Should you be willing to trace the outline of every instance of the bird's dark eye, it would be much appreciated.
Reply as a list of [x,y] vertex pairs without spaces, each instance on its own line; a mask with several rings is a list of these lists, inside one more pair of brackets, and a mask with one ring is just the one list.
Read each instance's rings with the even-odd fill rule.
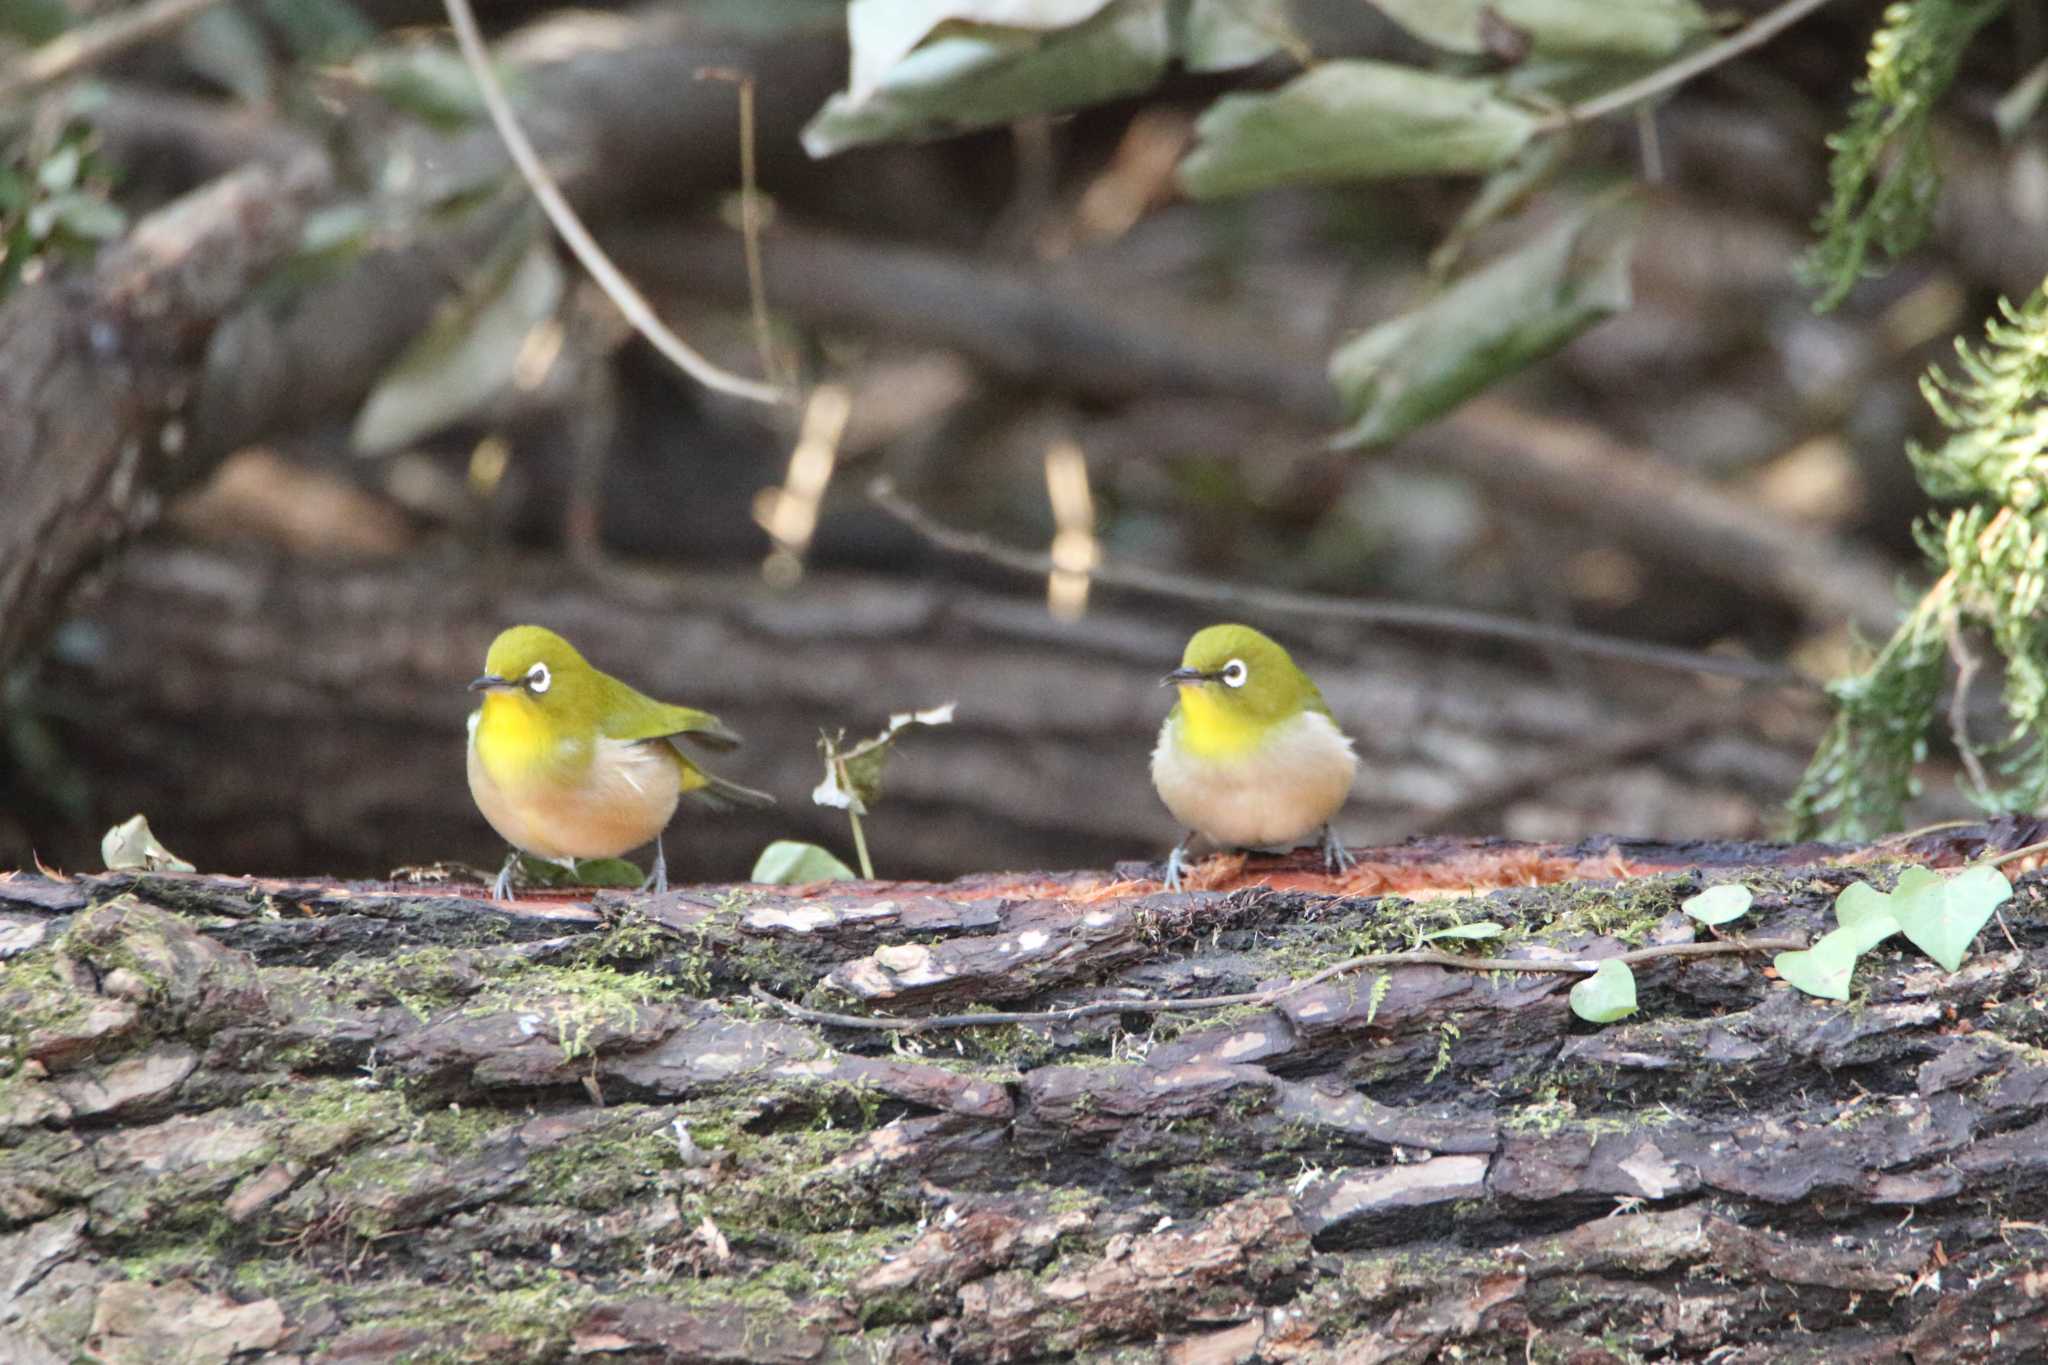
[[536,695],[546,693],[551,685],[551,674],[545,663],[537,662],[526,673],[525,686]]
[[1228,687],[1241,688],[1248,679],[1248,668],[1241,659],[1231,659],[1221,672],[1221,679]]

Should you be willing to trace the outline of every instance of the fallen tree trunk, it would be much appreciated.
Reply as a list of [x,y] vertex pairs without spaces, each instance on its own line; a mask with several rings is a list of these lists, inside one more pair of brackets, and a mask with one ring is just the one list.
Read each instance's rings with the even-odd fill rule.
[[[1758,893],[1747,939],[1802,942],[1825,927],[1833,894],[1858,875],[1887,884],[1894,858],[1950,864],[2041,836],[2033,821],[1946,832],[1882,851],[1736,846],[1430,844],[1377,852],[1340,883],[1293,864],[1210,862],[1189,894],[1101,874],[986,876],[955,883],[691,888],[666,895],[490,906],[472,889],[125,874],[0,880],[0,1355],[22,1362],[98,1359],[835,1361],[1426,1361],[1431,1359],[2025,1361],[2048,1347],[2041,1166],[2048,1097],[2039,986],[2048,922],[2034,874],[1957,974],[1890,946],[1866,958],[1848,1006],[1798,996],[1736,945],[1669,951],[1709,935],[1676,908],[1703,881],[1743,880]],[[1598,1029],[1566,1011],[1569,974],[1405,964],[1329,976],[1330,965],[1482,917],[1507,925],[1506,958],[1578,961],[1637,949],[1640,1016]],[[1085,1008],[1056,1021],[920,1029],[916,1015],[987,1008]],[[1158,1002],[1264,989],[1266,1002],[1219,1011]]]
[[[742,876],[770,839],[808,837],[850,854],[844,817],[806,799],[822,774],[815,743],[821,729],[871,734],[892,711],[958,701],[956,724],[917,735],[890,769],[888,796],[868,828],[881,871],[925,876],[1077,858],[1105,863],[1164,850],[1178,834],[1150,788],[1146,758],[1167,703],[1156,682],[1203,619],[1167,603],[1122,608],[1105,597],[1082,623],[1053,622],[1038,601],[875,576],[811,575],[800,594],[779,594],[743,570],[643,577],[636,593],[564,578],[554,561],[482,557],[352,567],[163,544],[137,547],[84,610],[43,679],[59,743],[92,795],[94,819],[67,831],[48,815],[16,833],[13,857],[90,866],[105,825],[145,809],[169,846],[211,868],[383,875],[394,861],[496,863],[503,853],[472,806],[460,765],[466,691],[496,630],[526,620],[557,626],[604,668],[717,713],[748,739],[726,768],[783,799],[775,811],[678,820],[667,845],[672,864],[693,878]],[[1674,696],[1670,675],[1603,668],[1604,696],[1503,664],[1352,626],[1288,633],[1368,761],[1343,829],[1356,841],[1396,839],[1427,817],[1485,830],[1513,816],[1548,833],[1626,826],[1637,832],[1754,833],[1799,772],[1815,720],[1805,697]],[[1768,731],[1743,718],[1776,712]]]

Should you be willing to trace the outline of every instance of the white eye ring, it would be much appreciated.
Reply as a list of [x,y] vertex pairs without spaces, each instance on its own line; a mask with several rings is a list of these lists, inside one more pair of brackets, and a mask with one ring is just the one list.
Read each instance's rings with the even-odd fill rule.
[[536,662],[528,671],[526,677],[526,687],[535,694],[547,693],[551,685],[551,673],[544,662]]
[[1241,659],[1231,659],[1221,672],[1221,680],[1230,688],[1242,688],[1248,679],[1248,668]]

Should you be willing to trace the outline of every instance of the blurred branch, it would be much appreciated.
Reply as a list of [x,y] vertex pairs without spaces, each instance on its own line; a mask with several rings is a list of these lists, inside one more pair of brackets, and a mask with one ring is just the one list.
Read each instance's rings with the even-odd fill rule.
[[68,31],[41,46],[0,75],[0,102],[16,99],[48,84],[93,67],[177,27],[217,4],[220,0],[154,0],[135,9],[111,13]]
[[1654,758],[1705,733],[1722,730],[1740,719],[1738,698],[1717,699],[1612,732],[1590,736],[1584,746],[1576,751],[1552,754],[1497,779],[1419,817],[1412,826],[1415,835],[1441,833],[1474,826],[1512,803],[1556,789],[1570,779],[1595,775],[1644,758]]
[[1359,955],[1267,990],[1202,997],[1140,997],[1100,1000],[1068,1008],[1039,1011],[1004,1011],[914,1016],[856,1015],[821,1011],[781,998],[755,985],[753,997],[797,1019],[834,1027],[903,1033],[1017,1024],[1058,1024],[1085,1018],[1126,1013],[1192,1012],[1245,1006],[1266,1007],[1336,978],[1370,969],[1427,966],[1466,971],[1590,975],[1608,960],[1631,966],[1651,961],[1794,951],[1811,946],[1804,938],[1767,938],[1666,944],[1628,951],[1608,957],[1539,959],[1471,956],[1454,952],[1425,949]]
[[[1092,580],[1106,586],[1180,600],[1287,615],[1343,620],[1569,649],[1576,653],[1673,671],[1734,677],[1747,681],[1810,688],[1816,684],[1792,670],[1758,661],[1700,653],[1457,608],[1367,599],[1343,598],[1216,582],[1135,566],[1101,563],[1091,572]],[[943,549],[1022,573],[1044,578],[1056,567],[1050,555],[1016,549],[937,522],[897,492],[890,480],[880,477],[869,485],[869,498],[882,509]]]
[[1766,600],[1791,604],[1817,624],[1849,623],[1887,633],[1900,616],[1895,568],[1879,554],[1820,529],[1788,520],[1759,503],[1729,494],[1644,450],[1625,445],[1591,422],[1549,415],[1487,393],[1406,439],[1401,449],[1427,467],[1455,470],[1520,509],[1559,512],[1583,523],[1593,535],[1685,573],[1738,586]]
[[735,86],[739,117],[741,188],[741,229],[749,279],[750,307],[762,371],[776,386],[794,391],[796,379],[784,366],[774,340],[760,250],[760,233],[765,216],[758,181],[755,82],[751,73],[717,66],[699,71],[699,78],[728,82]]
[[1606,117],[1672,90],[1697,76],[1751,50],[1824,5],[1831,0],[1787,0],[1724,39],[1681,58],[1638,79],[1559,113],[1544,126],[1548,132]]
[[211,467],[192,447],[191,417],[208,349],[222,323],[253,286],[296,247],[304,212],[326,183],[324,164],[315,162],[283,173],[253,166],[200,189],[138,222],[126,238],[108,248],[85,279],[59,273],[16,291],[0,309],[0,486],[11,491],[0,503],[0,668],[12,663],[61,617],[72,583],[131,535],[154,521],[166,495]]
[[662,323],[650,305],[593,238],[560,189],[516,119],[492,65],[468,0],[443,0],[463,57],[468,65],[493,122],[514,163],[559,234],[599,286],[634,326],[657,350],[689,376],[709,389],[773,406],[791,401],[792,395],[776,385],[734,375],[711,362]]
[[[802,319],[897,335],[953,349],[1000,376],[1112,402],[1190,392],[1253,403],[1317,428],[1332,428],[1343,418],[1320,356],[1267,337],[1255,346],[1149,305],[1145,295],[1126,289],[1111,311],[1096,296],[932,248],[888,246],[783,224],[762,239],[768,267],[777,280],[777,306]],[[1893,570],[1881,557],[1722,490],[1643,450],[1622,445],[1590,423],[1554,417],[1484,394],[1398,443],[1386,453],[1422,469],[1453,472],[1493,492],[1508,505],[1563,513],[1599,537],[1673,570],[1732,585],[1829,625],[1845,620],[1887,632],[1898,616]],[[745,267],[731,233],[663,228],[620,232],[613,247],[651,285],[744,305],[747,295]]]

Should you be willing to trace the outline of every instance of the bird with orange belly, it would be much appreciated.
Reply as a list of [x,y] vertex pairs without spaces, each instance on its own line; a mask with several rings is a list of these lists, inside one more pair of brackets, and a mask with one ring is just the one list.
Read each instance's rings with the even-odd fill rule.
[[666,890],[666,868],[661,836],[683,797],[715,810],[773,805],[774,797],[710,773],[679,747],[686,742],[721,751],[737,747],[740,737],[705,711],[655,701],[594,667],[562,637],[536,625],[505,629],[489,648],[483,674],[468,685],[483,694],[480,708],[469,716],[467,766],[472,797],[490,825],[513,847],[492,888],[493,899],[510,899],[512,874],[521,853],[572,867],[578,860],[615,857],[652,842],[656,848],[653,869],[643,889]]

